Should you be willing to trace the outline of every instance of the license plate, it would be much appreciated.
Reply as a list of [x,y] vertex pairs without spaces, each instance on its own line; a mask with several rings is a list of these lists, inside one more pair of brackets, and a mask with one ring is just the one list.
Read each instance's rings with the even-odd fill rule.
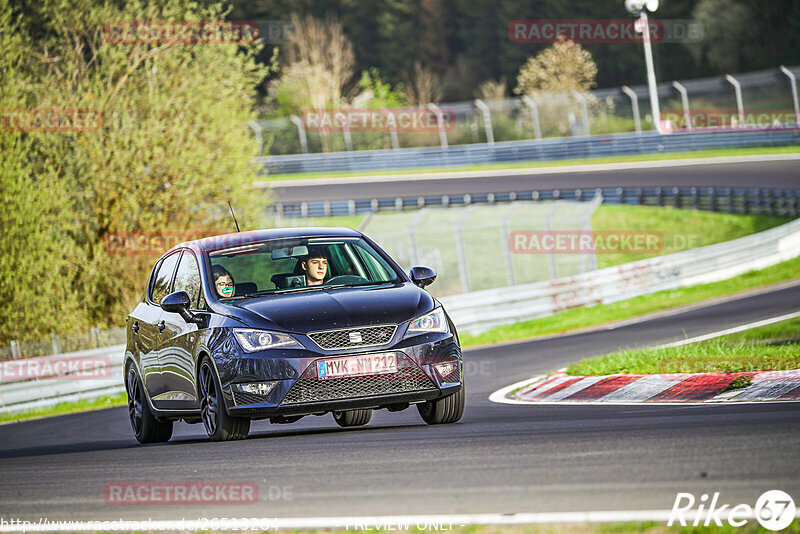
[[323,360],[316,361],[317,369],[317,375],[321,379],[349,376],[357,376],[392,373],[397,372],[397,357],[393,354],[353,356]]

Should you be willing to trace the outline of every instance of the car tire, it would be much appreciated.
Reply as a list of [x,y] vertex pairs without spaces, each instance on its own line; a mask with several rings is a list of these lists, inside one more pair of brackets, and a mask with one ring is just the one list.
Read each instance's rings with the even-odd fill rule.
[[198,389],[200,396],[201,418],[208,436],[215,441],[225,441],[245,439],[249,435],[250,419],[244,418],[231,417],[227,412],[219,379],[209,358],[205,357],[201,362],[198,380]]
[[171,438],[173,430],[173,420],[159,420],[153,415],[141,380],[133,365],[129,365],[127,373],[126,388],[128,400],[129,417],[132,429],[137,440],[141,444],[167,442]]
[[364,426],[370,421],[373,409],[355,409],[357,410],[338,411],[334,411],[333,414],[334,419],[339,426],[344,427]]
[[462,385],[461,389],[457,392],[442,398],[419,404],[417,406],[420,415],[425,422],[430,425],[439,424],[447,424],[454,423],[461,419],[464,411],[465,403],[465,387]]

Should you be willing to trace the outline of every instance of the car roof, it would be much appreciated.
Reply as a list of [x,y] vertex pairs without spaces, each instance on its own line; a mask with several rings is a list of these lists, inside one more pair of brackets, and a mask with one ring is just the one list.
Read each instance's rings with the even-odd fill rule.
[[345,227],[299,227],[293,228],[262,229],[250,231],[210,236],[180,243],[172,247],[165,255],[180,248],[189,248],[199,251],[212,251],[243,244],[276,239],[293,238],[338,236],[353,237],[360,237],[364,235],[353,229]]

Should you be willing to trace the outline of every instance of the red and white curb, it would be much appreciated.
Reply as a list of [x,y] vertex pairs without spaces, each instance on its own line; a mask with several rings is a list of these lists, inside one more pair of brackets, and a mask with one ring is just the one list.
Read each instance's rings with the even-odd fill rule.
[[[691,373],[647,375],[620,374],[600,376],[569,376],[563,370],[546,376],[537,376],[500,389],[490,396],[490,400],[497,403],[518,404],[590,403],[597,404],[658,403],[714,403],[780,401],[800,401],[800,369],[795,370],[734,373]],[[746,387],[727,390],[728,386],[737,378],[743,376],[752,376],[752,384]]]

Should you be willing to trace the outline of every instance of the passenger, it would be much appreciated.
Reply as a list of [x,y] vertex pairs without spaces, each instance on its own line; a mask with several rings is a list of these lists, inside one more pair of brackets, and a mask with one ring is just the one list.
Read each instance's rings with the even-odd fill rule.
[[212,266],[212,275],[216,292],[223,298],[234,296],[235,290],[235,284],[232,275],[223,267],[219,265]]

